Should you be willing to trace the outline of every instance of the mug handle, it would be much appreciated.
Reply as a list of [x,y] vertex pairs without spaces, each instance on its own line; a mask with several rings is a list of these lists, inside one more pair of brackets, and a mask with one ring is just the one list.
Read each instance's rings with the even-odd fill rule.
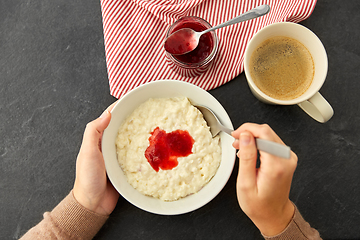
[[298,104],[298,106],[302,109],[310,116],[319,122],[324,123],[326,122],[333,116],[334,112],[332,107],[331,106],[322,95],[318,92],[317,93],[307,100]]

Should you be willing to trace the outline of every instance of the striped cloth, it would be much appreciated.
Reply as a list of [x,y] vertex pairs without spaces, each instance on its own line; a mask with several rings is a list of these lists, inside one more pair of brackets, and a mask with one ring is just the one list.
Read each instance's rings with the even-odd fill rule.
[[[285,21],[294,22],[299,22],[309,17],[315,7],[316,0],[101,0],[102,16],[107,67],[109,80],[110,92],[114,97],[119,98],[132,89],[144,83],[161,79],[175,79],[192,83],[206,90],[218,87],[233,79],[243,71],[243,64],[244,52],[248,41],[260,29],[272,23]],[[166,63],[163,43],[167,28],[180,17],[187,16],[197,16],[206,20],[213,26],[217,25],[262,4],[267,4],[271,6],[271,12],[262,17],[216,30],[219,40],[219,47],[217,55],[209,69],[204,73],[198,76],[190,78],[175,73]]]

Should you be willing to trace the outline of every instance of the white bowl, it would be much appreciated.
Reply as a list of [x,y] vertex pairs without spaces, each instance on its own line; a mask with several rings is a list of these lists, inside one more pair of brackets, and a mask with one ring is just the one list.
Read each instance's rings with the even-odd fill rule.
[[213,199],[223,188],[227,182],[232,172],[235,160],[235,150],[232,146],[234,139],[225,133],[220,133],[222,153],[220,166],[212,179],[200,191],[196,193],[175,201],[167,202],[151,197],[144,195],[132,187],[127,181],[126,177],[123,172],[117,161],[115,141],[120,125],[140,104],[151,98],[160,98],[185,96],[194,104],[199,104],[204,105],[212,109],[219,119],[226,127],[233,128],[230,118],[220,103],[210,94],[206,91],[192,84],[175,80],[160,80],[148,83],[134,89],[121,98],[112,110],[112,117],[109,125],[103,134],[102,141],[102,150],[105,162],[107,174],[115,189],[128,201],[139,208],[152,213],[166,215],[174,215],[186,213],[197,209],[203,206]]

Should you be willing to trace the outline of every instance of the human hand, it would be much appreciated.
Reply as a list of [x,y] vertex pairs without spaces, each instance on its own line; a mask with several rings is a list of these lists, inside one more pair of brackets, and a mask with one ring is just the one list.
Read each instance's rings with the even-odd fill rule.
[[105,165],[101,149],[101,140],[103,132],[110,122],[111,116],[110,112],[116,102],[107,108],[103,114],[98,118],[87,124],[84,134],[82,144],[77,158],[76,167],[76,177],[73,190],[74,197],[84,207],[96,213],[103,215],[109,215],[114,209],[118,200],[119,196],[118,192],[114,188],[108,179],[106,173]]
[[289,195],[293,174],[297,165],[297,157],[295,153],[291,151],[291,159],[285,159],[277,157],[265,152],[260,151],[260,167],[256,169],[256,163],[258,155],[254,137],[284,144],[280,138],[276,134],[268,125],[261,125],[250,123],[245,123],[231,134],[236,139],[233,145],[238,151],[237,155],[239,158],[239,169],[237,181],[237,195],[239,204],[242,209],[264,235],[269,236],[273,236],[282,232],[290,222],[293,216],[295,209],[293,204],[289,199]]

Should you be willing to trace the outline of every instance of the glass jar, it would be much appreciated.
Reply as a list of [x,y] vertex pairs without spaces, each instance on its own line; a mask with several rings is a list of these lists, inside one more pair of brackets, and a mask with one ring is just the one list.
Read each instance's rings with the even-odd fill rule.
[[[202,35],[199,40],[199,44],[196,49],[188,53],[181,55],[173,55],[165,51],[166,53],[166,61],[169,65],[172,70],[186,77],[194,77],[199,75],[203,73],[208,69],[216,55],[218,47],[218,38],[215,32],[216,31],[212,31]],[[198,32],[200,32],[212,27],[208,22],[201,18],[192,16],[186,16],[178,20],[170,26],[166,34],[166,38],[174,32],[180,29],[185,28],[190,28]]]

